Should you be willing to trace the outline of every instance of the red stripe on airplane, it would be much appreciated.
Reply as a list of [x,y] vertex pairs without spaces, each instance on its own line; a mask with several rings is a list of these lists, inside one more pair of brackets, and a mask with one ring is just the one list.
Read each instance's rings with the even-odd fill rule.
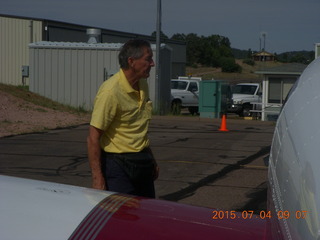
[[213,220],[212,210],[210,209],[191,206],[165,201],[135,197],[127,199],[117,211],[113,213],[105,226],[99,230],[94,239],[99,240],[111,239],[114,240],[133,239],[146,240],[181,239],[185,240],[198,239],[220,239],[255,240],[264,239],[265,227],[265,221],[259,219],[259,216],[255,216],[251,219],[245,219],[241,218],[241,214],[238,214],[239,218],[233,219],[227,219]]
[[132,198],[124,195],[115,194],[107,197],[103,200],[91,211],[81,223],[74,232],[68,240],[91,240],[95,239],[99,233],[105,226],[115,212],[126,202]]

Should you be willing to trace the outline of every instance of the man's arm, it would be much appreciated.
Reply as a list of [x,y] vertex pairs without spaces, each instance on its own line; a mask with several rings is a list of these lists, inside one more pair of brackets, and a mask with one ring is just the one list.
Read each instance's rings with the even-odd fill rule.
[[106,181],[103,175],[101,167],[101,153],[100,142],[100,138],[103,132],[103,131],[92,126],[90,126],[89,129],[89,134],[87,138],[87,145],[89,162],[92,174],[92,187],[96,189],[105,190],[107,190]]

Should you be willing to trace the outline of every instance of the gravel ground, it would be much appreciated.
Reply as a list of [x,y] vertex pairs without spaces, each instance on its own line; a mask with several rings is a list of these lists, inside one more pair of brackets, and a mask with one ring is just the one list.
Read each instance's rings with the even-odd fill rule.
[[27,133],[34,132],[41,132],[46,131],[52,129],[61,128],[83,124],[90,122],[90,114],[75,114],[67,112],[63,112],[51,109],[36,105],[0,90],[0,137],[8,136]]

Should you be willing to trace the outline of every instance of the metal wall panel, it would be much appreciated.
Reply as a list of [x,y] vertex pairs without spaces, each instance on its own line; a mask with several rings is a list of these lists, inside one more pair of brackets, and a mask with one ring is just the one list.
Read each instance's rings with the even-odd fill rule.
[[[94,98],[100,85],[111,75],[119,71],[118,55],[121,44],[90,44],[39,42],[30,44],[30,90],[55,101],[78,108],[82,108],[86,110],[91,110],[93,106]],[[164,46],[162,49],[161,58],[163,62],[160,75],[161,79],[159,85],[161,96],[161,113],[168,112],[170,101],[171,54],[171,49]],[[150,99],[155,102],[155,78],[155,68],[152,68],[148,81],[150,90]],[[155,46],[153,46],[153,53],[155,57]]]
[[41,95],[58,102],[75,107],[87,110],[91,110],[93,105],[94,98],[98,89],[105,79],[105,69],[114,73],[119,70],[119,67],[117,58],[119,50],[114,48],[101,47],[97,49],[92,45],[86,48],[87,44],[58,43],[54,44],[46,42],[30,44],[30,90]]
[[[0,83],[16,85],[22,85],[22,66],[29,66],[29,54],[28,43],[37,42],[44,40],[49,41],[80,42],[87,41],[86,29],[90,27],[47,20],[18,17],[6,15],[0,15]],[[182,42],[171,40],[166,40],[166,45],[169,45],[172,49],[172,55],[171,78],[177,76],[185,75],[186,52],[185,51],[186,45]],[[151,42],[155,40],[152,37],[138,34],[121,32],[112,30],[102,29],[102,35],[101,37],[103,42],[125,42],[129,39],[136,38],[141,38],[149,40]],[[26,85],[29,85],[29,78],[25,78]],[[111,68],[115,68],[115,66],[111,66]]]
[[[22,65],[29,65],[29,61],[28,44],[33,41],[40,41],[42,38],[42,21],[21,19],[17,18],[12,18],[0,16],[0,27],[1,31],[0,38],[0,83],[15,85],[22,85]],[[28,79],[25,79],[27,84],[28,84]]]

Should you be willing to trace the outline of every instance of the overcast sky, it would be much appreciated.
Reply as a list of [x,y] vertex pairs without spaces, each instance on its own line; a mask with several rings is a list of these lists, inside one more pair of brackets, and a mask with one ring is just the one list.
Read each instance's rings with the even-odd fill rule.
[[[231,47],[246,50],[260,50],[260,38],[264,32],[266,36],[266,51],[280,53],[287,51],[314,50],[314,44],[320,42],[320,0],[199,0],[162,0],[162,31],[169,37],[176,33],[195,33],[200,36],[207,36],[215,34],[228,37],[231,43]],[[157,0],[36,0],[0,0],[0,14],[14,15],[48,19],[121,31],[149,35],[156,30],[157,6]]]

